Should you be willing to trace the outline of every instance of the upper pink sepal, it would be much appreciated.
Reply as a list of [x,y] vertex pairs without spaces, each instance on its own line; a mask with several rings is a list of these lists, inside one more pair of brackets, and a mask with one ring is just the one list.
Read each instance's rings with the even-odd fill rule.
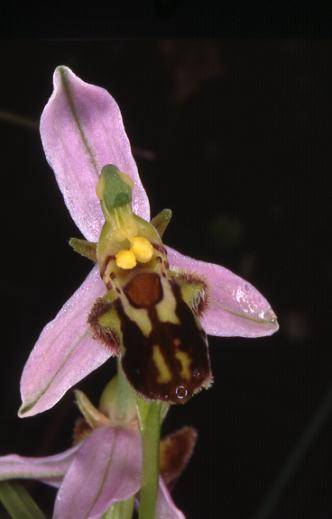
[[13,454],[0,457],[0,480],[17,479],[31,479],[40,480],[52,486],[59,486],[59,482],[61,482],[73,459],[79,446],[75,446],[59,454],[45,457],[26,457]]
[[55,318],[45,326],[26,363],[23,372],[20,385],[22,401],[22,405],[19,411],[19,417],[32,416],[50,408],[75,384],[101,365],[111,356],[111,351],[92,337],[87,321],[89,313],[95,300],[105,293],[105,287],[95,266],[80,287],[64,305]]
[[279,327],[276,317],[267,300],[249,283],[222,266],[193,259],[167,247],[168,256],[171,269],[187,272],[195,279],[201,279],[206,287],[206,300],[200,319],[201,323],[207,334],[221,336],[257,337],[270,335],[277,331]]
[[82,444],[65,476],[56,498],[54,512],[54,519],[71,519],[75,518],[98,519],[108,510],[113,503],[127,499],[133,495],[139,490],[141,481],[141,440],[136,431],[106,426],[95,429],[92,433]]
[[131,176],[135,184],[133,192],[133,211],[148,221],[150,216],[149,202],[139,177],[136,164],[132,156],[130,144],[125,131],[119,107],[111,95],[103,88],[84,82],[67,67],[61,66],[54,71],[54,90],[42,114],[40,124],[41,137],[46,157],[55,174],[57,182],[62,192],[67,206],[73,219],[85,237],[91,241],[97,241],[104,220],[98,199],[95,192],[97,180],[103,166],[107,164],[114,164],[123,172]]

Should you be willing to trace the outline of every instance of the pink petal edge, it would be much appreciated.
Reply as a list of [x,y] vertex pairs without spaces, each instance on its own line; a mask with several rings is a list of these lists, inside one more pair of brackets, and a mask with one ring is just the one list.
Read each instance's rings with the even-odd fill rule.
[[105,287],[95,266],[80,287],[64,305],[54,319],[46,325],[29,356],[24,368],[20,385],[22,401],[22,405],[19,411],[19,417],[32,416],[50,408],[75,384],[101,365],[111,356],[111,352],[96,340],[92,338],[87,322],[88,315],[95,300],[105,292]]
[[71,216],[85,237],[93,242],[97,240],[104,220],[95,189],[98,177],[103,166],[107,164],[114,164],[122,171],[130,175],[135,184],[133,195],[133,211],[148,221],[150,216],[149,202],[139,177],[136,164],[132,155],[129,141],[124,128],[121,113],[117,104],[111,95],[103,88],[84,82],[67,67],[61,66],[56,68],[53,79],[54,90],[41,116],[40,129],[42,142],[47,160],[53,170]]
[[267,300],[252,285],[222,266],[197,260],[184,255],[173,249],[167,247],[169,261],[171,269],[181,271],[200,279],[205,283],[207,292],[207,301],[201,317],[201,323],[207,334],[228,337],[232,336],[251,337],[257,337],[270,335],[276,332],[279,327],[276,317]]
[[139,490],[141,477],[141,441],[138,432],[125,429],[106,426],[94,430],[90,436],[83,442],[61,485],[56,498],[54,512],[54,519],[69,519],[83,517],[87,519],[96,519],[101,517],[113,503],[127,499]]
[[61,481],[73,460],[79,446],[75,446],[61,453],[55,455],[44,457],[28,457],[12,454],[0,457],[0,481],[12,479],[34,479],[43,481],[43,482],[52,486],[57,486],[59,481]]
[[162,478],[159,478],[159,489],[157,505],[157,519],[185,519],[184,514],[178,509],[174,503],[168,490]]

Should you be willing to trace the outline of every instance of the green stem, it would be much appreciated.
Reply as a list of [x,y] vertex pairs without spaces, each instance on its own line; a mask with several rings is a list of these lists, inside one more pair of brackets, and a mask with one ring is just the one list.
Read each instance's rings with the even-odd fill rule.
[[140,424],[142,440],[143,454],[142,482],[140,496],[139,515],[139,519],[155,519],[156,504],[157,500],[159,477],[159,449],[160,435],[161,413],[162,402],[157,401],[147,402],[138,398],[138,409],[140,420]]
[[134,507],[135,496],[131,496],[128,500],[116,503],[103,515],[103,519],[132,519]]

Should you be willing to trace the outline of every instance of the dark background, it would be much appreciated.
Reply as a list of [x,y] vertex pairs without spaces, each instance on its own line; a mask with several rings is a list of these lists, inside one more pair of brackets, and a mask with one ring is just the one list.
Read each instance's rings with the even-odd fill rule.
[[[272,337],[260,339],[210,338],[210,349],[215,382],[212,388],[192,399],[186,406],[172,409],[165,425],[165,433],[185,424],[196,426],[200,437],[193,459],[174,490],[174,500],[190,519],[206,518],[245,519],[332,519],[331,472],[332,465],[330,396],[318,418],[313,418],[330,389],[332,357],[326,304],[332,270],[326,251],[329,240],[328,180],[331,172],[332,100],[332,41],[295,38],[265,39],[226,39],[74,41],[8,41],[1,44],[0,128],[1,144],[1,267],[2,333],[0,454],[12,452],[37,456],[59,452],[70,445],[72,428],[78,415],[71,393],[45,414],[21,420],[16,415],[19,404],[19,382],[23,365],[44,324],[51,319],[88,273],[90,262],[74,254],[67,244],[68,237],[80,235],[67,212],[40,143],[37,122],[52,89],[52,74],[56,65],[67,64],[84,80],[106,87],[118,101],[145,187],[150,198],[153,214],[165,207],[173,208],[174,217],[165,237],[169,244],[194,257],[224,265],[252,282],[270,301],[279,318],[280,331]],[[311,443],[295,463],[282,492],[267,515],[257,513],[310,422],[315,431],[320,420],[322,425]],[[95,402],[113,370],[111,361],[79,384]],[[54,491],[36,482],[26,485],[45,511],[51,513]]]

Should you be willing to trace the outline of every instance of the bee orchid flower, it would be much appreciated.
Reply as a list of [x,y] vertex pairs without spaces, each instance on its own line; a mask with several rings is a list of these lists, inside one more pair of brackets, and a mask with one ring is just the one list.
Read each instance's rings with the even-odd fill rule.
[[[134,500],[141,487],[142,455],[141,440],[134,407],[124,415],[107,407],[102,411],[94,407],[84,393],[76,390],[76,400],[84,418],[79,418],[74,429],[74,446],[59,454],[43,457],[28,457],[12,454],[0,457],[0,481],[15,479],[35,479],[58,489],[55,501],[53,519],[70,519],[78,517],[89,519],[99,519],[114,505],[131,499],[131,506],[134,507]],[[185,427],[167,436],[160,443],[160,469],[159,486],[156,513],[156,519],[184,519],[184,515],[174,504],[167,485],[174,483],[186,466],[193,451],[197,433],[191,427]],[[181,454],[176,446],[181,444]]]
[[[94,303],[109,304],[104,300],[107,283],[105,268],[110,281],[113,273],[109,264],[126,275],[127,299],[131,301],[130,315],[123,305],[119,307],[117,317],[132,322],[141,311],[141,332],[136,325],[135,331],[148,337],[152,313],[148,319],[143,320],[145,291],[148,283],[150,296],[157,298],[161,291],[173,290],[173,299],[179,302],[188,287],[195,317],[188,318],[188,305],[181,305],[182,319],[200,320],[191,336],[200,346],[201,364],[205,369],[192,369],[195,361],[187,351],[182,350],[181,341],[169,326],[166,332],[173,341],[176,359],[172,365],[159,343],[149,345],[152,349],[150,361],[158,368],[160,386],[175,374],[179,379],[195,375],[199,380],[193,387],[192,393],[211,380],[208,357],[204,333],[217,336],[261,337],[274,333],[278,328],[277,319],[268,302],[252,285],[224,267],[190,258],[162,244],[160,239],[170,213],[163,213],[150,223],[149,201],[140,179],[123,124],[121,113],[113,97],[103,88],[84,82],[68,68],[63,66],[56,69],[54,75],[54,90],[42,114],[40,128],[42,142],[47,160],[53,170],[70,214],[87,241],[80,244],[82,252],[98,263],[52,321],[45,326],[24,367],[21,382],[22,405],[19,411],[21,417],[31,416],[51,408],[74,385],[119,352],[119,343],[112,346],[109,333],[106,347],[102,336],[107,327],[106,321],[111,316]],[[115,249],[107,256],[103,249],[101,232],[109,214],[113,211],[113,221],[120,222],[123,207],[127,208],[126,215],[141,232],[123,237],[132,244],[121,249]],[[138,391],[149,397],[158,394],[141,389],[134,375],[134,354],[139,361],[140,351],[138,345],[135,353],[126,353],[123,368],[129,380]],[[126,195],[121,203],[108,199],[107,182],[112,178],[113,185],[121,183],[120,195]],[[164,326],[163,314],[171,315],[176,326],[177,314],[161,301],[157,311],[160,327]],[[137,263],[144,272],[129,286],[131,271]],[[168,278],[178,280],[165,285],[157,258],[166,269]],[[103,317],[106,323],[96,339],[96,331]],[[146,272],[148,262],[153,255],[156,264]],[[190,292],[196,283],[197,292]],[[181,289],[182,296],[174,292]],[[135,332],[126,330],[127,336]],[[162,399],[169,397],[164,391]],[[159,236],[152,224],[159,229]],[[153,252],[148,248],[153,244]]]

